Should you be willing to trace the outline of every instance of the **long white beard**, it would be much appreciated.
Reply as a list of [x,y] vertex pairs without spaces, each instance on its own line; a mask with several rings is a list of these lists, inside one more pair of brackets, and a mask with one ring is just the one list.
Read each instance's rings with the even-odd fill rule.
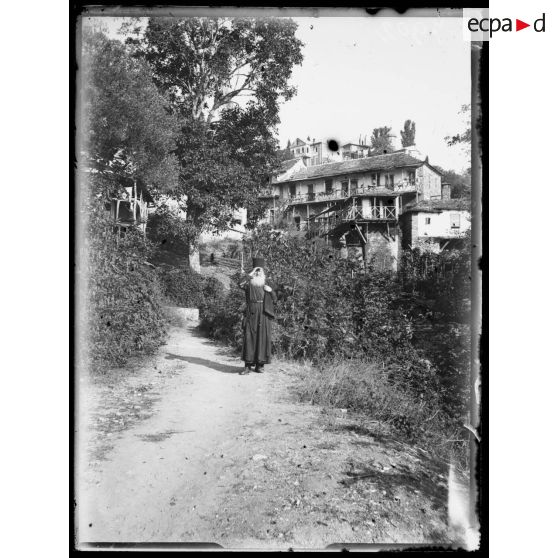
[[259,276],[255,276],[251,278],[250,283],[252,286],[259,287],[263,287],[265,284],[266,277],[262,274],[259,275]]

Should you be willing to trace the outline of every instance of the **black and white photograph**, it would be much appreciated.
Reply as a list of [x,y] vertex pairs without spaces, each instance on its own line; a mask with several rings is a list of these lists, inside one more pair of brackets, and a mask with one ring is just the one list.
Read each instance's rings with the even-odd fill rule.
[[101,551],[108,548],[294,551],[425,548],[477,550],[481,542],[479,466],[482,378],[480,366],[481,292],[482,101],[480,91],[482,45],[464,37],[463,9],[394,9],[84,8],[75,20],[75,212],[74,545],[78,550]]

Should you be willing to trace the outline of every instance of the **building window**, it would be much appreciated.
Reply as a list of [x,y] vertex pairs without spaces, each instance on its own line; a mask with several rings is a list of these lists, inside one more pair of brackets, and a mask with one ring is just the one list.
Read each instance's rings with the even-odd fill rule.
[[313,184],[309,184],[307,187],[307,197],[308,201],[312,201],[315,199],[314,192],[314,186]]
[[326,194],[331,194],[333,190],[333,186],[332,181],[331,179],[326,179],[325,182],[325,190]]
[[350,193],[352,194],[356,194],[357,192],[358,184],[358,180],[356,179],[351,179],[350,184]]
[[349,186],[349,182],[347,181],[342,181],[341,184],[342,195],[348,195]]
[[430,225],[431,223],[431,219],[430,217],[426,217],[425,219],[425,223],[426,225]]
[[290,197],[295,197],[296,195],[296,185],[294,184],[290,185],[289,186],[289,193]]
[[451,213],[450,216],[451,228],[460,228],[460,214],[458,213]]
[[380,185],[380,173],[372,173],[372,185],[375,187],[379,187]]
[[385,177],[385,184],[386,188],[394,188],[394,174],[386,174]]

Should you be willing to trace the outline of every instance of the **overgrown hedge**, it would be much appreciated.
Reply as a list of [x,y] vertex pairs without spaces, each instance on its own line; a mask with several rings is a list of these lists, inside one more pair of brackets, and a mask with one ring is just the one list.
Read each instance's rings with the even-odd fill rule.
[[103,205],[94,199],[87,206],[87,227],[84,233],[83,276],[86,280],[82,285],[86,288],[84,313],[85,317],[82,341],[89,361],[95,369],[101,370],[108,365],[122,365],[133,354],[151,354],[165,341],[167,330],[167,320],[164,309],[164,295],[156,272],[147,262],[152,248],[139,231],[132,229],[120,236],[114,230]]

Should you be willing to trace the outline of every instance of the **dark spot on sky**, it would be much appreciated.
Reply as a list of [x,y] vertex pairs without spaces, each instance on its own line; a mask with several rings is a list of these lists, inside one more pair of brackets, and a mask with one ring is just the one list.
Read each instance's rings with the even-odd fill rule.
[[328,140],[327,144],[329,150],[335,152],[339,150],[339,145],[337,141],[332,139],[330,140]]

